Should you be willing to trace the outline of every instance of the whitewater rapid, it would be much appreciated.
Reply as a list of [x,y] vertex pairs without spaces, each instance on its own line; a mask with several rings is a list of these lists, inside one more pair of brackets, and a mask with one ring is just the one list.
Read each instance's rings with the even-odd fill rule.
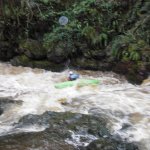
[[[56,89],[54,86],[56,83],[66,81],[68,75],[69,69],[64,71],[60,73],[53,72],[40,69],[33,69],[25,67],[16,67],[12,66],[8,63],[0,63],[0,97],[9,98],[18,101],[22,101],[22,105],[16,105],[11,107],[0,116],[0,133],[1,135],[7,132],[12,128],[11,124],[18,121],[21,117],[30,114],[41,114],[46,111],[50,111],[63,112],[68,111],[86,114],[104,115],[106,117],[111,118],[108,126],[111,130],[112,134],[120,135],[122,137],[131,141],[136,141],[141,143],[141,150],[149,150],[150,148],[150,83],[149,79],[148,81],[141,85],[133,85],[127,82],[123,77],[116,74],[112,72],[88,71],[83,70],[78,72],[81,78],[91,79],[92,78],[101,80],[99,86],[90,86],[80,87],[76,86],[63,89]],[[45,129],[40,127],[34,127],[27,129],[30,131],[39,131]]]

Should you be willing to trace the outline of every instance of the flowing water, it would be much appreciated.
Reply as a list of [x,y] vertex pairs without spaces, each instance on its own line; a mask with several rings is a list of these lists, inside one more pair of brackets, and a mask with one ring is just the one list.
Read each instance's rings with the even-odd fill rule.
[[[150,150],[150,84],[150,80],[141,85],[137,86],[129,83],[122,77],[116,74],[111,72],[89,71],[80,71],[77,73],[81,74],[81,78],[95,78],[100,80],[100,84],[97,86],[83,86],[85,87],[76,86],[63,89],[57,89],[53,86],[59,82],[65,81],[68,75],[69,69],[59,73],[52,72],[39,69],[33,69],[25,67],[14,67],[7,63],[0,63],[0,97],[8,98],[18,101],[23,101],[22,105],[15,105],[7,109],[0,117],[0,135],[7,134],[12,128],[11,124],[18,121],[22,116],[29,114],[41,114],[46,111],[52,111],[61,112],[68,111],[81,113],[85,114],[89,114],[102,115],[109,118],[110,122],[108,126],[111,130],[112,134],[120,135],[122,137],[131,141],[135,141],[140,142],[141,150]],[[39,131],[44,129],[44,127],[33,126],[26,129],[21,129],[29,132],[32,131]]]

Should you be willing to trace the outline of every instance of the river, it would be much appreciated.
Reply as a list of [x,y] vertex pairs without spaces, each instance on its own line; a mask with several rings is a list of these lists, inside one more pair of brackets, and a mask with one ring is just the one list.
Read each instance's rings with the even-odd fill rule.
[[[116,74],[112,72],[88,71],[82,70],[78,72],[81,78],[95,78],[100,80],[100,84],[97,86],[83,86],[85,87],[76,86],[63,89],[57,89],[53,86],[59,82],[65,81],[68,75],[69,69],[66,70],[60,73],[53,72],[40,69],[33,69],[26,67],[16,67],[12,66],[8,63],[0,63],[0,98],[9,98],[18,101],[23,101],[22,105],[15,105],[11,107],[0,116],[0,134],[1,136],[8,133],[12,128],[11,124],[18,121],[21,117],[30,114],[41,114],[47,111],[65,112],[66,111],[76,112],[86,114],[103,115],[106,117],[111,118],[108,125],[111,130],[112,134],[120,135],[122,138],[130,140],[128,141],[140,142],[140,146],[141,150],[150,150],[150,86],[150,82],[148,81],[141,85],[134,85],[127,82],[124,77]],[[23,129],[21,130],[35,131],[39,131],[45,128],[34,127],[34,128]]]

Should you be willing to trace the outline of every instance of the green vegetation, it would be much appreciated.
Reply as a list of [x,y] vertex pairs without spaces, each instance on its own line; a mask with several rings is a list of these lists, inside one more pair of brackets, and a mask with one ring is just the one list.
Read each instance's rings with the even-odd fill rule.
[[117,37],[116,41],[115,39],[112,46],[112,52],[113,56],[114,56],[119,60],[121,59],[125,61],[131,60],[136,61],[138,61],[142,59],[142,50],[145,48],[146,44],[143,40],[141,40],[137,41],[133,34],[129,33],[131,34],[127,34],[122,36]]
[[[94,60],[112,63],[121,62],[133,62],[138,65],[139,62],[148,63],[150,59],[150,2],[146,2],[139,0],[135,1],[133,0],[129,1],[123,0],[55,0],[19,0],[21,1],[13,0],[12,1],[6,0],[0,0],[0,41],[7,43],[15,50],[16,48],[18,53],[22,55],[21,46],[23,41],[36,41],[26,46],[25,48],[24,55],[28,56],[26,50],[30,53],[30,58],[37,59],[44,59],[59,63],[69,60],[73,62],[77,59],[82,57],[85,61],[79,61],[85,64],[87,58],[90,62]],[[61,15],[68,17],[69,21],[67,25],[61,26],[58,21]],[[36,47],[34,43],[39,43],[42,45]],[[0,55],[5,56],[5,51],[6,47],[4,47],[4,52]],[[57,59],[62,59],[59,61],[54,61]],[[38,54],[39,48],[42,49]],[[37,54],[41,56],[32,56]],[[97,69],[97,65],[93,67]],[[16,55],[15,53],[10,56]]]

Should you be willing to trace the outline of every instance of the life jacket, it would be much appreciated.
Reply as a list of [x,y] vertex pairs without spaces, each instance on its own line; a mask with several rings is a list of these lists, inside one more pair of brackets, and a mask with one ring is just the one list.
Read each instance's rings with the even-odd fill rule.
[[79,78],[79,75],[77,74],[73,74],[69,75],[69,77],[70,80],[75,80]]

